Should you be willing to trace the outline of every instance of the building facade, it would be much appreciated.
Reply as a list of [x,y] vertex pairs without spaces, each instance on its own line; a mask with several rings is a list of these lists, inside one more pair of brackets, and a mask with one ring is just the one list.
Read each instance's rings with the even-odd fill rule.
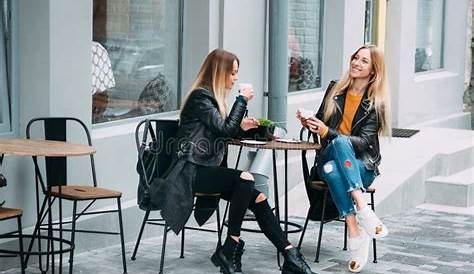
[[[252,83],[257,95],[249,107],[249,115],[257,117],[266,117],[268,108],[268,74],[273,68],[268,65],[273,57],[269,55],[270,43],[274,43],[269,24],[271,0],[58,0],[2,0],[3,43],[1,49],[0,66],[0,138],[24,137],[26,124],[32,117],[49,116],[71,116],[81,118],[91,129],[96,150],[96,165],[100,186],[122,190],[125,209],[127,240],[133,240],[140,220],[135,200],[136,196],[137,175],[135,171],[136,151],[133,134],[137,122],[145,117],[177,118],[179,108],[204,58],[212,49],[220,47],[236,53],[241,63],[239,74],[240,82]],[[296,137],[300,127],[294,117],[297,108],[317,109],[329,82],[340,77],[349,64],[349,56],[363,43],[377,43],[385,52],[391,92],[393,127],[415,127],[426,125],[445,127],[470,128],[470,113],[463,111],[464,76],[466,57],[466,27],[470,0],[291,0],[285,2],[288,20],[288,33],[284,39],[288,46],[287,64],[281,64],[288,68],[288,91],[286,97],[286,125],[289,135]],[[1,171],[8,177],[9,185],[0,191],[0,200],[7,200],[7,205],[24,209],[24,226],[28,228],[35,224],[33,166],[30,159],[6,156]],[[115,82],[114,86],[103,90],[91,90],[92,41],[100,43],[106,51]],[[70,176],[86,181],[88,176],[85,163],[79,161]],[[95,114],[96,92],[105,92],[108,99],[105,108]],[[109,72],[101,65],[98,78]],[[300,179],[290,182],[294,186]]]

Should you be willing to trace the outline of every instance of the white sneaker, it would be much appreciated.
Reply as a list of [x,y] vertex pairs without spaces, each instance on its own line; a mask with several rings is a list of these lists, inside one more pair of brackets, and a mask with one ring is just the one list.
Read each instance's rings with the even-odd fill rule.
[[384,237],[388,234],[388,230],[386,226],[382,222],[368,206],[366,206],[359,210],[356,215],[359,223],[368,235],[372,238],[378,239]]
[[348,246],[350,251],[350,258],[348,262],[348,271],[356,273],[360,272],[367,262],[369,254],[369,248],[371,239],[367,233],[363,229],[359,229],[359,236],[354,238],[349,238],[348,242]]

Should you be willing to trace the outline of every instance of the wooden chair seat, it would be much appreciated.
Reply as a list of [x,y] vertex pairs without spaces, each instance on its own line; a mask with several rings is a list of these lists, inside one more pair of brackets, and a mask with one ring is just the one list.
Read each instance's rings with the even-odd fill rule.
[[[325,191],[329,189],[328,188],[327,184],[323,181],[313,181],[309,183],[309,186],[313,189],[321,191]],[[370,187],[365,190],[366,193],[375,193],[375,188]]]
[[4,220],[16,217],[22,216],[22,209],[10,208],[0,208],[0,220]]
[[101,199],[114,198],[118,198],[122,196],[122,192],[102,188],[90,186],[82,185],[69,185],[61,187],[61,196],[59,193],[59,186],[52,187],[50,195],[54,197],[59,197],[70,200],[86,200]]

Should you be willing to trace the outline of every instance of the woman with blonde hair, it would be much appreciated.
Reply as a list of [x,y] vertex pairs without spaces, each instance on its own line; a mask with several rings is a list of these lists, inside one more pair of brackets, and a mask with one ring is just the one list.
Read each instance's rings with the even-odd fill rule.
[[348,70],[339,82],[332,81],[327,90],[322,103],[315,117],[304,117],[301,112],[297,111],[297,118],[312,132],[319,135],[321,139],[322,150],[316,164],[317,175],[328,184],[332,199],[338,210],[340,217],[344,217],[348,226],[350,256],[348,264],[349,272],[360,272],[368,260],[369,245],[371,238],[380,238],[386,236],[388,232],[387,228],[369,207],[364,199],[362,191],[369,187],[379,173],[378,166],[381,159],[378,135],[390,136],[390,112],[385,67],[383,53],[375,45],[363,45],[352,54]]
[[[193,201],[193,192],[218,193],[222,199],[230,201],[227,236],[224,245],[218,247],[211,258],[212,262],[226,274],[242,273],[241,257],[244,251],[244,242],[240,237],[241,226],[247,208],[253,211],[258,224],[265,235],[284,256],[285,260],[282,269],[282,274],[314,274],[297,249],[289,243],[270,207],[264,194],[254,189],[254,178],[250,173],[226,167],[225,152],[228,139],[238,137],[241,132],[258,126],[258,121],[254,118],[244,118],[248,102],[255,96],[251,87],[241,90],[229,112],[226,103],[226,99],[238,79],[239,59],[233,54],[221,49],[216,49],[209,54],[202,65],[197,77],[182,107],[177,136],[177,147],[174,161],[157,192],[157,207],[162,209],[161,214],[173,231],[177,233],[181,230],[191,214]],[[198,223],[203,224],[210,215],[199,218]]]

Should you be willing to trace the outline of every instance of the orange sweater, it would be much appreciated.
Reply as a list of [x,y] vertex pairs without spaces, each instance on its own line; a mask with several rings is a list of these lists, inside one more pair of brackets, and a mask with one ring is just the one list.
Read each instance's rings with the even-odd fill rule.
[[[347,92],[345,100],[345,102],[343,114],[342,121],[338,129],[338,131],[342,134],[346,135],[350,135],[351,134],[352,124],[356,112],[359,106],[363,96],[363,94],[359,95],[354,95],[348,92]],[[323,133],[321,137],[324,138],[326,137],[328,130],[327,128]]]

